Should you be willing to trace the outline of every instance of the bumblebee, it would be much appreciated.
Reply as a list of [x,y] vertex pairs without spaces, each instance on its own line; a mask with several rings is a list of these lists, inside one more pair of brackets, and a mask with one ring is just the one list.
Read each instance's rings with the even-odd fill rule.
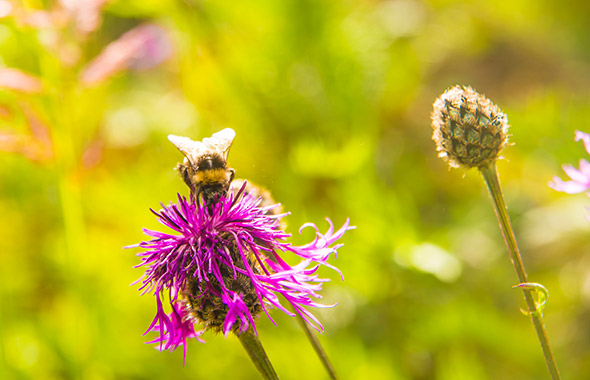
[[198,201],[200,196],[206,204],[213,204],[222,195],[226,195],[234,176],[234,170],[228,166],[227,161],[228,154],[236,133],[232,128],[227,128],[213,134],[210,138],[205,138],[201,141],[194,141],[187,137],[182,137],[169,134],[168,138],[185,156],[183,163],[179,163],[177,168],[183,180],[190,189],[192,198]]
[[[206,204],[213,204],[220,195],[226,196],[230,193],[237,197],[241,191],[255,198],[261,198],[261,207],[271,206],[276,204],[269,191],[261,187],[243,179],[234,180],[235,169],[228,167],[227,160],[229,150],[235,137],[234,129],[226,128],[201,141],[194,141],[187,137],[169,135],[168,139],[186,156],[183,162],[178,164],[177,169],[180,173],[183,180],[190,189],[192,198],[198,201],[200,195]],[[278,205],[267,210],[266,214],[277,215],[282,213],[282,208]]]
[[[227,165],[228,153],[236,133],[228,128],[200,141],[194,141],[189,138],[169,135],[168,139],[185,155],[184,161],[178,164],[177,168],[183,180],[190,189],[191,197],[196,202],[202,200],[210,210],[220,197],[232,194],[236,199],[246,195],[261,199],[260,207],[272,206],[274,202],[268,191],[240,178],[234,181],[234,170]],[[210,280],[209,285],[204,285],[200,278],[190,276],[182,291],[182,297],[192,318],[196,321],[203,324],[206,329],[221,332],[229,309],[220,296],[215,295],[207,286],[218,289],[222,286],[215,277]],[[236,242],[226,248],[231,258],[232,266],[224,265],[220,267],[220,273],[223,279],[223,286],[232,291],[241,295],[251,314],[257,316],[264,309],[249,276],[238,272],[233,266],[246,270],[246,264],[254,274],[263,274],[264,270],[258,258],[251,252],[246,253],[246,262]],[[280,206],[266,209],[266,214],[275,215],[280,214]],[[269,260],[276,260],[272,254]],[[276,229],[283,225],[278,222]]]

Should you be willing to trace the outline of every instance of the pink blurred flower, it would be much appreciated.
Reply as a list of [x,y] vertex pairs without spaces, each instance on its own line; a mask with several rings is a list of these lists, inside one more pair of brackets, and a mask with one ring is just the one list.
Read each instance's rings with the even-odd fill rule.
[[10,2],[6,0],[0,0],[0,18],[3,18],[9,16],[13,12],[14,8],[13,4]]
[[74,20],[77,30],[85,35],[91,33],[99,27],[102,21],[101,10],[107,1],[108,0],[60,0],[60,2],[63,7],[70,15]]
[[39,93],[42,89],[42,83],[40,79],[15,68],[0,68],[0,88],[9,89],[27,93]]
[[[10,130],[0,131],[0,151],[16,153],[20,154],[32,161],[40,163],[50,163],[54,156],[53,143],[48,125],[39,117],[32,107],[25,103],[21,103],[21,108],[29,129],[28,133],[18,133]],[[0,106],[0,116],[11,117],[10,110]]]
[[[559,177],[555,176],[549,184],[550,187],[556,190],[572,194],[589,191],[590,189],[590,163],[584,159],[580,159],[579,164],[579,170],[570,165],[563,165],[562,167],[564,171],[571,179],[570,181],[562,181]],[[575,131],[575,141],[583,141],[586,150],[590,155],[590,134],[587,134],[580,131]]]
[[101,82],[126,69],[145,69],[153,67],[161,63],[171,54],[171,44],[164,30],[159,26],[152,24],[143,24],[127,32],[117,40],[109,44],[86,68],[83,72],[81,79],[83,83],[89,85]]
[[17,14],[16,19],[24,25],[30,27],[37,29],[42,29],[51,28],[63,25],[64,23],[63,19],[55,16],[59,15],[51,11],[38,10],[30,12],[21,11]]
[[50,7],[44,10],[31,9],[18,3],[15,4],[6,0],[0,0],[0,18],[11,16],[21,25],[38,29],[60,29],[66,27],[71,23],[73,23],[78,34],[85,36],[97,29],[101,23],[101,10],[108,0],[60,0],[58,5]]

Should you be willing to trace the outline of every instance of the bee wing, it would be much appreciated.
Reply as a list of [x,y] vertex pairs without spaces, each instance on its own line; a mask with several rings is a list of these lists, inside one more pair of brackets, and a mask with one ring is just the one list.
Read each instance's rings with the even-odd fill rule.
[[206,154],[215,153],[221,154],[225,160],[235,137],[235,131],[229,127],[213,134],[211,138],[204,138],[203,141],[194,141],[187,137],[172,135],[168,136],[169,141],[178,148],[194,166],[197,162],[198,158]]
[[178,136],[174,135],[168,135],[168,138],[171,143],[176,146],[178,150],[182,152],[189,161],[194,165],[196,164],[197,158],[201,155],[205,148],[203,143],[199,141],[194,141],[187,137]]
[[235,131],[230,128],[226,128],[214,134],[209,138],[204,138],[202,142],[207,148],[214,150],[222,154],[223,158],[227,160],[227,155],[235,137]]

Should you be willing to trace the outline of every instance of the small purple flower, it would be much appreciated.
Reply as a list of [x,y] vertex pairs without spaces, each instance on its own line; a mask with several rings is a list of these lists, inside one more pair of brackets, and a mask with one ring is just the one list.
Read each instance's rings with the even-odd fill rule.
[[[304,246],[294,246],[285,241],[290,235],[280,229],[280,218],[286,214],[274,215],[269,211],[279,205],[260,207],[261,200],[243,192],[245,185],[239,193],[220,198],[218,202],[209,205],[179,196],[177,204],[171,204],[158,212],[152,211],[164,225],[172,229],[177,234],[172,234],[144,229],[144,233],[153,239],[133,246],[146,249],[139,255],[146,272],[140,279],[142,295],[151,291],[156,297],[157,313],[148,331],[159,331],[160,337],[148,343],[160,343],[160,349],[174,349],[180,345],[185,345],[187,338],[198,338],[207,329],[223,332],[226,336],[230,331],[239,334],[251,327],[255,330],[254,321],[263,310],[272,321],[268,311],[273,307],[294,316],[280,301],[279,295],[283,297],[305,321],[318,330],[323,331],[322,325],[306,307],[327,307],[312,300],[320,297],[321,284],[329,280],[319,278],[316,272],[321,264],[341,272],[326,261],[342,245],[334,243],[351,227],[348,220],[337,232],[328,218],[330,227],[325,234],[320,233],[314,224],[305,224],[302,228],[312,226],[316,232],[315,240]],[[297,265],[291,266],[280,257],[280,252],[291,252],[303,259]],[[169,299],[172,311],[169,315],[164,310],[163,297]],[[194,322],[205,328],[197,333],[194,328]]]
[[[548,183],[550,187],[556,190],[572,194],[589,191],[590,189],[590,163],[584,159],[580,159],[579,164],[579,170],[570,165],[563,165],[562,167],[565,172],[571,179],[571,181],[563,181],[558,176],[554,177],[552,182]],[[575,135],[575,141],[583,141],[586,150],[590,155],[590,135],[576,130]]]

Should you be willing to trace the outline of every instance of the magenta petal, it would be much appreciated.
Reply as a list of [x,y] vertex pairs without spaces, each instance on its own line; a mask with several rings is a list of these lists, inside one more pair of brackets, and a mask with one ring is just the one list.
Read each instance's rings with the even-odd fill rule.
[[570,194],[575,194],[589,190],[588,187],[582,183],[580,183],[573,181],[568,181],[566,182],[557,177],[554,177],[552,182],[547,185],[555,190],[563,192]]
[[186,340],[189,338],[196,338],[200,343],[205,343],[200,337],[204,331],[195,331],[194,326],[184,306],[179,303],[172,304],[173,311],[168,315],[166,315],[166,321],[162,320],[159,325],[152,325],[148,331],[156,331],[160,332],[160,337],[146,343],[159,343],[158,350],[168,349],[172,351],[176,349],[179,346],[184,346],[184,359],[186,359]]
[[579,141],[582,140],[584,144],[586,150],[590,155],[590,134],[587,134],[580,131],[575,131],[575,141]]
[[579,170],[585,179],[590,181],[590,163],[587,161],[583,159],[580,159],[579,164]]
[[575,182],[585,183],[589,180],[582,172],[570,165],[563,165],[562,169],[563,169],[566,174]]

